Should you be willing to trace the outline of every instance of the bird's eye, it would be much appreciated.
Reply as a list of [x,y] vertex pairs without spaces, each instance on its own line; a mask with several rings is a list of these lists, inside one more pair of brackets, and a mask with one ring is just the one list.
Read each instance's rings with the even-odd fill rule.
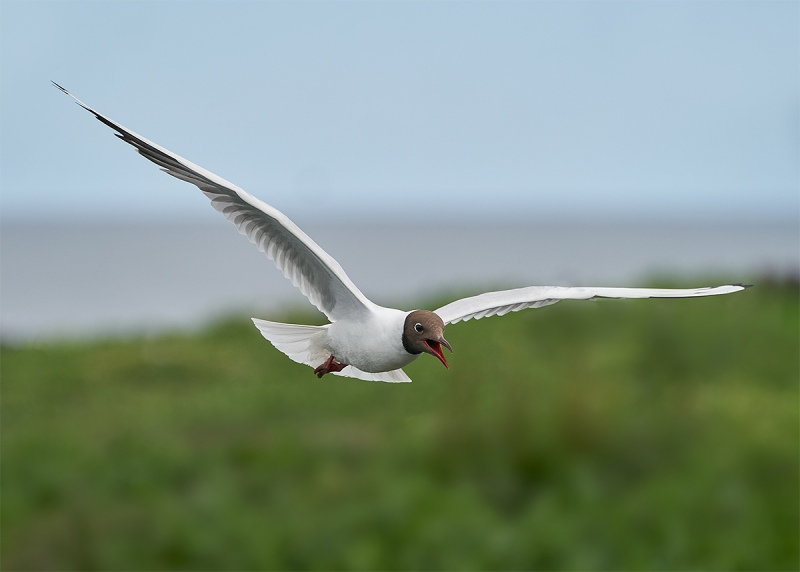
[[414,328],[417,333],[422,333],[424,329],[422,325],[423,324],[417,323],[414,326]]

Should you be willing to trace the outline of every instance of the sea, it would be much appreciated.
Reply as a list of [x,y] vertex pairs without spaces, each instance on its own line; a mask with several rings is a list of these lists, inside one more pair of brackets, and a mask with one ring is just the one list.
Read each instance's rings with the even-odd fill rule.
[[[450,223],[424,224],[298,221],[301,227],[338,261],[361,291],[376,303],[410,309],[490,290],[534,285],[601,286],[703,286],[718,282],[752,282],[779,279],[796,279],[800,265],[800,229],[796,222],[717,223],[561,222],[541,221],[500,224]],[[169,330],[191,330],[231,314],[280,319],[290,310],[312,307],[267,258],[222,219],[218,223],[118,222],[89,223],[13,222],[0,224],[0,341],[7,344],[75,338],[153,334]]]

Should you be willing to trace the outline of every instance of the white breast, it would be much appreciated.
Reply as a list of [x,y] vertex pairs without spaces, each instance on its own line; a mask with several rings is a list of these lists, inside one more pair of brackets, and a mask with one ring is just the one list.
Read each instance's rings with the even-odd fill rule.
[[338,320],[329,326],[328,335],[328,343],[330,351],[338,361],[351,365],[365,372],[384,372],[401,368],[415,360],[419,356],[407,353],[402,343],[402,334],[407,312],[382,307],[378,307],[375,311],[371,312],[367,320]]

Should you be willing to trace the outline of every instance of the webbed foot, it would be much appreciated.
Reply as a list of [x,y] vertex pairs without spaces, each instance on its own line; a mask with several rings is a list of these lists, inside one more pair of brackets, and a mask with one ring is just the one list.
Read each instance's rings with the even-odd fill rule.
[[339,372],[344,369],[348,365],[340,363],[331,355],[323,364],[314,369],[314,373],[320,378],[327,373],[334,372]]

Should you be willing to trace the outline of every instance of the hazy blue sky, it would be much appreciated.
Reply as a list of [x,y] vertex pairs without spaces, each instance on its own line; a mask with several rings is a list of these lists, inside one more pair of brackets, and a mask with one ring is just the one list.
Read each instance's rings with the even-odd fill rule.
[[750,217],[798,216],[800,185],[800,3],[796,1],[652,1],[480,2],[78,1],[3,1],[0,14],[2,213],[6,222],[15,218],[188,218],[216,216],[193,187],[165,175],[111,135],[110,131],[48,84],[51,78],[118,122],[234,182],[296,218],[328,215],[339,218],[366,213],[455,218],[489,215],[496,217],[631,216],[730,220]]

